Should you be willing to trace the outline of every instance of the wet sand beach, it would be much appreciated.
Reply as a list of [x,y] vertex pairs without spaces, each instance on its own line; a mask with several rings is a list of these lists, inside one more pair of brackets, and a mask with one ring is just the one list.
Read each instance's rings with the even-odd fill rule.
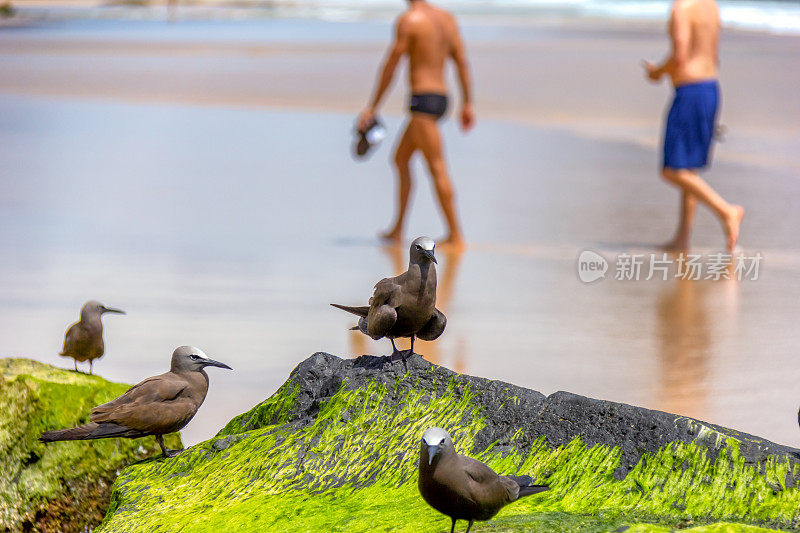
[[[0,356],[27,356],[66,367],[72,363],[57,356],[66,329],[85,300],[95,298],[129,313],[105,318],[107,355],[94,368],[108,379],[131,382],[165,370],[173,347],[192,343],[236,370],[212,373],[208,400],[183,435],[190,445],[214,434],[228,419],[273,393],[296,364],[318,349],[342,356],[389,353],[389,341],[374,342],[346,330],[354,321],[327,303],[365,303],[376,280],[405,268],[408,252],[382,247],[374,236],[391,222],[394,185],[389,140],[364,164],[350,158],[352,119],[366,99],[391,28],[386,21],[350,22],[265,18],[253,21],[184,21],[176,25],[134,20],[50,21],[0,31]],[[645,24],[529,24],[464,26],[476,81],[477,129],[464,137],[450,118],[443,129],[469,248],[461,255],[439,252],[439,305],[448,315],[448,329],[438,342],[419,344],[425,357],[459,371],[507,381],[547,393],[564,390],[693,416],[789,444],[797,443],[796,351],[800,257],[800,133],[799,72],[791,67],[800,50],[800,37],[727,30],[722,45],[723,122],[728,132],[706,177],[725,196],[748,207],[740,242],[745,253],[764,255],[759,279],[740,281],[617,281],[610,278],[587,285],[578,280],[575,261],[582,250],[593,249],[609,259],[620,253],[652,253],[677,225],[678,194],[657,176],[660,124],[670,90],[645,83],[639,60],[660,58],[668,46],[661,25]],[[427,177],[418,161],[408,237],[443,232]],[[693,243],[704,253],[723,249],[718,223],[701,207]],[[400,128],[405,94],[397,87],[383,108],[391,136]]]

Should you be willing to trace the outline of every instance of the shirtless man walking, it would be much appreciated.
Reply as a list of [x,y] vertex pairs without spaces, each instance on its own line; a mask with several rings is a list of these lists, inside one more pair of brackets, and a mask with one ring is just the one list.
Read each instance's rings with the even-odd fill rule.
[[697,199],[703,202],[719,217],[726,235],[728,251],[733,252],[738,239],[740,224],[745,211],[741,206],[728,203],[699,176],[698,171],[706,166],[715,126],[719,96],[717,77],[718,55],[718,41],[720,28],[719,13],[715,0],[674,0],[668,31],[672,42],[672,54],[659,66],[645,62],[646,76],[655,83],[667,74],[675,88],[675,96],[667,118],[664,136],[662,176],[682,189],[681,219],[675,238],[666,247],[677,251],[688,250]]
[[452,15],[422,0],[410,0],[408,9],[397,21],[394,41],[383,64],[371,101],[358,118],[359,129],[365,130],[373,119],[380,102],[391,82],[398,63],[405,54],[409,57],[410,117],[396,150],[394,161],[397,168],[399,186],[397,218],[392,228],[381,237],[397,243],[401,240],[412,184],[409,162],[415,151],[420,150],[426,159],[449,231],[447,237],[440,243],[458,249],[465,246],[454,203],[454,192],[448,176],[439,129],[437,122],[446,112],[448,101],[444,72],[445,61],[451,57],[457,69],[462,95],[462,107],[460,115],[462,130],[467,131],[475,124],[471,98],[470,78],[465,52],[456,22]]

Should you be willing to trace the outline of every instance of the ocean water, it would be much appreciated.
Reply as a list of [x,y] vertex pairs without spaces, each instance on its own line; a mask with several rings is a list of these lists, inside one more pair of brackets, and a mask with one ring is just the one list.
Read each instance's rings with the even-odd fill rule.
[[[531,17],[544,16],[583,17],[614,19],[661,20],[668,15],[671,2],[666,0],[439,0],[438,4],[463,15]],[[800,1],[721,0],[720,5],[722,23],[728,27],[794,33],[800,32]],[[397,9],[398,0],[316,0],[296,3],[333,14],[337,11],[372,12],[383,9]]]
[[[672,1],[664,0],[438,0],[437,4],[452,11],[461,17],[476,19],[480,22],[529,23],[545,20],[550,22],[576,19],[658,21],[667,19]],[[279,0],[254,2],[247,7],[226,5],[226,0],[209,1],[191,1],[181,8],[181,17],[246,19],[253,18],[317,18],[327,20],[351,21],[365,19],[391,19],[404,7],[404,0]],[[800,34],[800,0],[719,0],[721,17],[724,27],[784,34]],[[19,10],[23,14],[53,18],[114,18],[163,19],[163,5],[143,6],[114,5],[97,8],[49,6],[24,7]]]

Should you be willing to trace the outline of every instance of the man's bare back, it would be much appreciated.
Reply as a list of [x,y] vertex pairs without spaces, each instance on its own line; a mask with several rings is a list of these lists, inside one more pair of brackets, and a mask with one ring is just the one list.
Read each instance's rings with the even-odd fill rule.
[[471,128],[474,122],[471,92],[471,81],[464,48],[456,20],[451,14],[422,0],[411,0],[407,11],[402,14],[396,22],[395,39],[386,58],[375,90],[369,106],[360,114],[358,123],[361,129],[366,129],[374,117],[375,111],[389,86],[395,70],[402,57],[407,56],[409,60],[409,86],[411,94],[421,94],[430,93],[447,95],[447,87],[444,70],[447,59],[452,59],[457,70],[462,96],[461,125],[464,130]]
[[674,87],[717,78],[719,32],[720,28],[719,10],[715,0],[678,0],[674,3],[669,23],[669,33],[672,43],[673,53],[669,60],[659,67],[647,64],[649,77],[655,81],[664,74],[668,74]]
[[421,93],[427,92],[436,93],[446,93],[447,88],[444,76],[444,66],[458,42],[458,30],[454,19],[450,14],[425,2],[412,2],[408,10],[400,17],[399,24],[406,26],[409,41],[407,53],[409,60],[409,84],[412,92]]

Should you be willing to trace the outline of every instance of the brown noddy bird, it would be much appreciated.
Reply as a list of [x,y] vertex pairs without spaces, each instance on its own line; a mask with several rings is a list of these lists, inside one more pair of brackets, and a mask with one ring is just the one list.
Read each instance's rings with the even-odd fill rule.
[[433,427],[426,430],[423,435],[420,450],[418,487],[425,501],[436,510],[450,517],[452,521],[451,533],[455,530],[456,520],[463,519],[469,522],[466,532],[469,532],[475,520],[483,521],[488,520],[495,516],[501,508],[521,497],[549,490],[547,485],[533,485],[531,476],[500,476],[486,465],[474,459],[457,453],[450,436],[444,429]]
[[435,243],[431,238],[422,236],[415,239],[411,244],[408,270],[396,277],[383,279],[376,284],[374,292],[368,306],[353,307],[336,304],[331,305],[360,317],[358,326],[354,328],[376,340],[385,337],[389,338],[393,346],[392,361],[396,360],[398,356],[405,362],[406,354],[397,350],[393,339],[400,337],[411,337],[411,348],[408,354],[413,355],[415,337],[430,341],[434,340],[440,336],[446,327],[446,317],[442,312],[435,308],[437,279],[434,253]]
[[92,409],[89,423],[73,428],[45,432],[39,437],[42,442],[73,440],[86,440],[115,437],[136,438],[154,435],[165,457],[172,457],[181,452],[164,448],[163,435],[179,431],[191,420],[202,404],[208,391],[209,379],[204,368],[210,366],[232,369],[225,364],[208,358],[200,349],[190,346],[180,346],[173,352],[170,371],[144,380],[131,388],[118,398]]
[[77,362],[84,362],[88,360],[90,364],[89,374],[92,374],[93,360],[98,359],[104,355],[103,327],[101,318],[104,313],[126,314],[123,310],[107,307],[97,301],[92,300],[85,303],[81,309],[80,320],[76,323],[70,326],[66,333],[62,350],[59,355],[73,358],[77,372]]

